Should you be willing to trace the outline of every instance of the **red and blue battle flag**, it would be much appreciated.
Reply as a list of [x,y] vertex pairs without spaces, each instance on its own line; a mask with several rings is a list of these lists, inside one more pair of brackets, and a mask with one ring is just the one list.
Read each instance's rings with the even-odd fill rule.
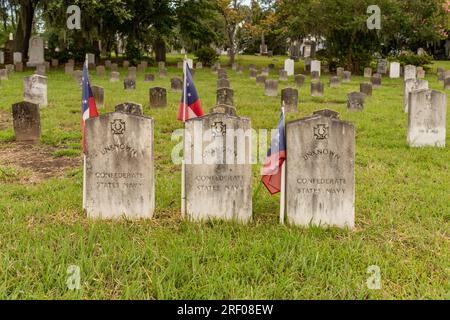
[[282,167],[286,159],[286,140],[284,124],[284,111],[282,111],[280,117],[278,128],[272,136],[271,145],[266,159],[262,171],[262,181],[268,190],[272,195],[279,193],[281,191],[282,171]]
[[91,87],[89,77],[88,66],[88,62],[86,61],[83,68],[82,87],[82,139],[83,155],[86,151],[85,130],[85,121],[90,118],[98,117],[98,113],[96,103]]
[[[185,122],[187,120],[203,116],[204,114],[198,94],[193,80],[192,73],[188,65],[185,61],[185,73],[186,71],[185,77],[186,81],[181,100],[179,111],[178,120]],[[184,95],[186,91],[186,100]]]

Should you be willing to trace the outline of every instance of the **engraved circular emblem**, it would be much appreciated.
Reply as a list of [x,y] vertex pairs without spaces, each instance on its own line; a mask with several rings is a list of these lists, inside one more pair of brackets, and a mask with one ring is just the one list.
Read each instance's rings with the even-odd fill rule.
[[318,124],[314,129],[314,135],[317,141],[318,140],[325,140],[329,138],[329,127],[326,126],[326,124]]
[[111,129],[114,135],[121,135],[125,133],[126,127],[125,121],[124,121],[120,119],[116,119],[112,122],[111,123]]
[[212,133],[214,137],[225,136],[226,134],[226,125],[222,122],[215,122],[212,126]]

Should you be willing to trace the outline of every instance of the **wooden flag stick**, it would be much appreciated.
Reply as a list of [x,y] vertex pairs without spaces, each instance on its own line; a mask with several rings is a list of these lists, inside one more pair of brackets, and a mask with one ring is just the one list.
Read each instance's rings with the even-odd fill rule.
[[187,62],[186,55],[183,61],[184,82],[183,83],[183,119],[183,150],[182,171],[182,175],[181,206],[181,215],[184,219],[186,215],[186,188],[185,183],[186,185],[185,176],[186,171],[185,154],[186,150],[185,149],[185,140],[186,124],[185,126],[186,120],[186,106],[187,96],[186,98],[187,92],[187,68],[186,66]]

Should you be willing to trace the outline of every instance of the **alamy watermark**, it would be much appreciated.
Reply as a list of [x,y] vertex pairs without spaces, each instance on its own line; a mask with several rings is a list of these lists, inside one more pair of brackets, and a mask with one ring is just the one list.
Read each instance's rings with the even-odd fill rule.
[[367,19],[367,28],[370,30],[381,30],[381,10],[379,6],[377,5],[370,5],[367,9],[367,13],[372,15]]
[[367,288],[371,290],[380,290],[381,288],[381,271],[379,266],[375,265],[372,265],[367,268],[367,273],[371,275],[370,276],[367,280],[366,285],[367,283]]
[[68,7],[66,12],[70,15],[67,20],[67,28],[70,30],[81,30],[81,10],[79,6],[75,5],[72,5]]
[[67,275],[66,284],[68,289],[73,291],[76,290],[80,290],[81,286],[81,271],[79,266],[74,265],[70,265],[67,269],[66,273]]

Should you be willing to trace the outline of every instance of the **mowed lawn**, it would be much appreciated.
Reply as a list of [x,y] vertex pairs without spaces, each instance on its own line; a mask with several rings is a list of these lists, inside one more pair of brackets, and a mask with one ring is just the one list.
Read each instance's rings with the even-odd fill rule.
[[[260,165],[254,165],[253,197],[254,217],[249,226],[213,221],[200,224],[184,221],[180,216],[181,167],[171,163],[171,151],[178,141],[171,141],[171,133],[183,125],[176,120],[180,94],[170,92],[170,78],[183,73],[176,66],[177,56],[170,56],[169,77],[163,79],[156,77],[155,83],[144,83],[144,74],[138,73],[137,91],[123,91],[123,82],[109,83],[109,76],[98,77],[91,71],[91,83],[105,87],[106,108],[101,113],[112,112],[116,104],[131,101],[143,104],[146,115],[155,118],[156,215],[152,221],[97,222],[88,220],[82,209],[82,183],[80,113],[81,90],[73,78],[60,69],[49,72],[48,108],[42,109],[42,142],[33,147],[15,145],[10,113],[12,104],[22,100],[23,77],[31,73],[14,74],[0,86],[0,299],[417,299],[449,299],[450,167],[450,150],[435,148],[412,149],[406,144],[407,116],[403,110],[403,80],[383,78],[383,84],[367,102],[364,112],[350,114],[346,109],[347,92],[357,91],[364,78],[353,76],[351,83],[343,83],[339,89],[328,88],[329,75],[322,75],[326,96],[313,99],[310,94],[310,77],[299,93],[299,113],[287,115],[289,121],[307,116],[316,110],[328,108],[340,112],[342,118],[356,125],[356,229],[352,231],[335,229],[306,229],[279,225],[279,196],[271,197],[259,181]],[[245,73],[239,76],[229,68],[228,74],[235,93],[235,103],[239,115],[251,118],[253,129],[272,129],[277,126],[281,97],[265,97],[263,88]],[[215,104],[217,76],[208,69],[196,70],[195,80],[205,111],[209,111]],[[162,86],[168,89],[169,106],[164,109],[149,109],[148,89],[152,86]],[[238,59],[243,64],[255,63],[260,69],[273,62],[278,68],[283,65],[284,57],[264,58],[245,56]],[[79,266],[81,271],[81,290],[70,291],[66,286],[69,265]],[[381,273],[381,290],[369,290],[366,284],[369,266],[379,266]],[[438,83],[436,73],[438,65],[450,70],[450,62],[436,62],[427,76],[431,88],[443,91],[443,85]],[[294,84],[293,76],[288,82],[281,82],[280,89]],[[296,74],[304,70],[300,61],[296,66]],[[270,76],[277,79],[279,74],[275,69]],[[158,73],[154,65],[147,72]],[[120,69],[122,80],[126,72]],[[447,111],[447,129],[450,116]]]

